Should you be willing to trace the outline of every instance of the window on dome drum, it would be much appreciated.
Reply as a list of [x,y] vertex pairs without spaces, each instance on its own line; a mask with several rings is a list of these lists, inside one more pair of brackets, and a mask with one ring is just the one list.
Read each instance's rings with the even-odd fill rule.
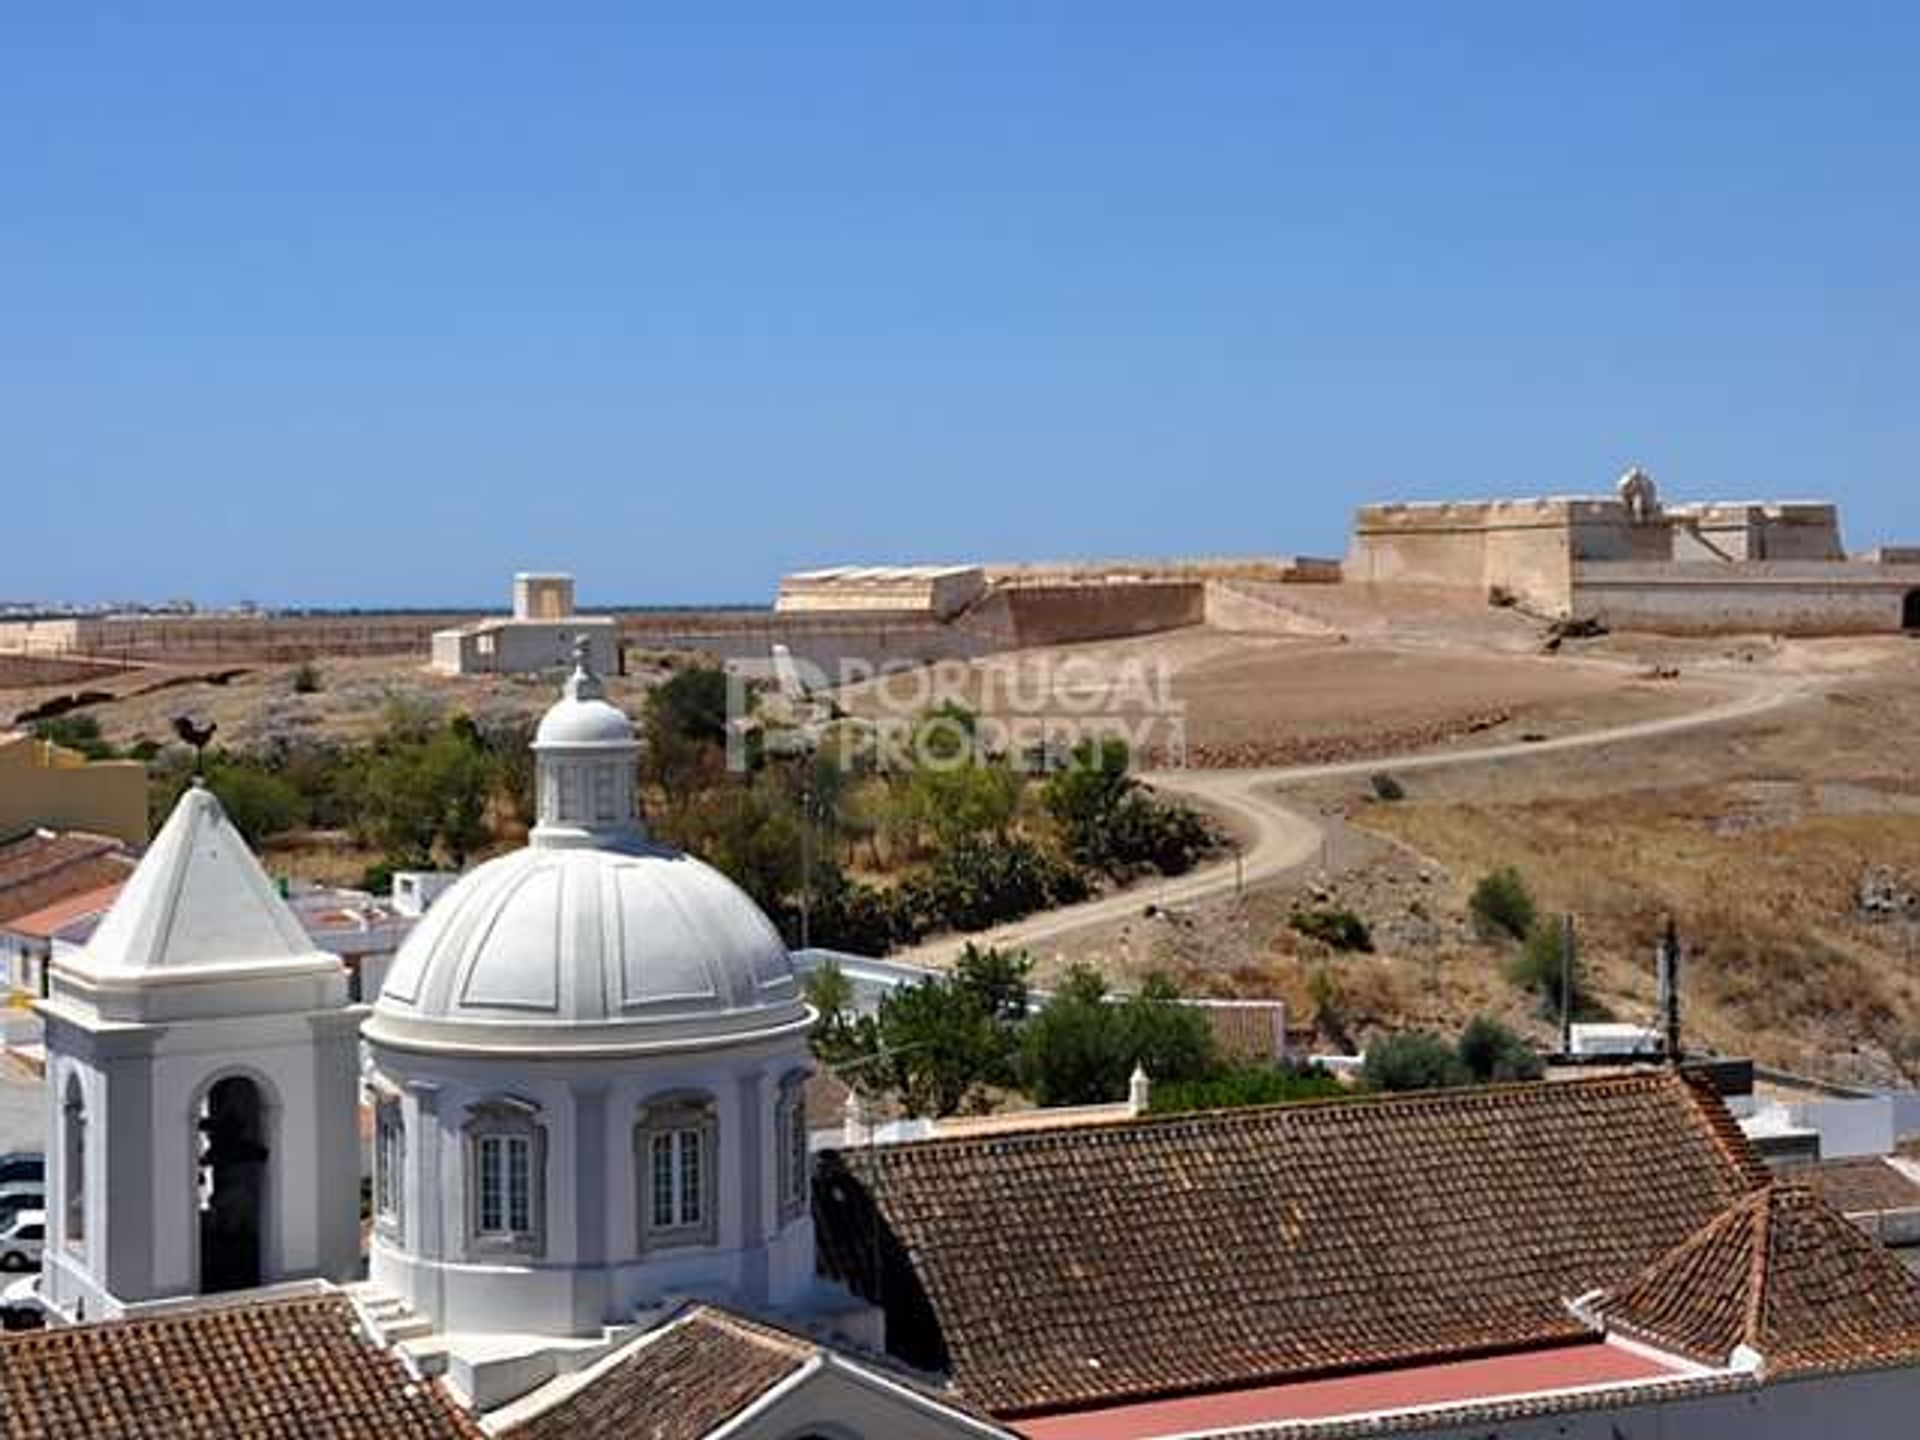
[[374,1207],[376,1224],[386,1233],[396,1234],[400,1231],[403,1211],[404,1131],[400,1101],[390,1098],[379,1101],[376,1107],[374,1169]]
[[605,823],[615,821],[618,817],[616,800],[617,782],[617,768],[609,765],[599,765],[594,770],[594,814],[597,822]]
[[783,1080],[776,1109],[775,1132],[779,1148],[777,1160],[780,1221],[785,1223],[801,1216],[809,1207],[810,1163],[808,1123],[805,1099],[806,1072],[796,1072]]
[[69,1075],[63,1105],[63,1177],[65,1212],[64,1232],[66,1245],[77,1253],[84,1250],[86,1235],[86,1137],[87,1123],[83,1093],[78,1075]]
[[646,1107],[636,1133],[643,1249],[715,1243],[715,1150],[716,1122],[712,1102],[702,1096],[655,1101]]
[[[467,1205],[471,1252],[480,1255],[539,1255],[544,1249],[545,1130],[538,1122],[538,1108],[518,1099],[504,1097],[475,1104],[467,1128]],[[400,1132],[400,1163],[404,1164],[404,1131]],[[395,1182],[395,1204],[402,1192]]]

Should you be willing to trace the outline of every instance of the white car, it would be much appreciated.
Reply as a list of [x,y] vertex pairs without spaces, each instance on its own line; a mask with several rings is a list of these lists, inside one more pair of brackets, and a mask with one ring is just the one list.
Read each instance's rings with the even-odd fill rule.
[[0,1228],[11,1221],[15,1214],[25,1210],[42,1210],[46,1209],[44,1187],[38,1182],[26,1182],[17,1184],[0,1184]]
[[45,1233],[45,1214],[43,1210],[22,1210],[0,1230],[0,1272],[39,1269]]

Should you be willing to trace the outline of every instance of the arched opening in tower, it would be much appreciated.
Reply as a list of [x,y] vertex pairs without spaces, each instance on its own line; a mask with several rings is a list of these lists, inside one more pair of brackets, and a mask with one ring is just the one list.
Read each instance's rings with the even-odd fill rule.
[[258,1086],[249,1078],[236,1076],[218,1081],[208,1092],[198,1124],[202,1139],[199,1164],[201,1292],[214,1293],[257,1286],[262,1280],[262,1254],[269,1158],[265,1103]]

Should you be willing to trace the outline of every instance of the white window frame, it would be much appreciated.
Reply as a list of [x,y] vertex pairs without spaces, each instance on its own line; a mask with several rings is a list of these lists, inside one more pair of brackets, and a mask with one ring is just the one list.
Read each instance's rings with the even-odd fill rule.
[[62,1142],[62,1195],[64,1238],[67,1248],[77,1255],[84,1256],[87,1242],[88,1168],[87,1142],[88,1120],[84,1088],[79,1074],[69,1072],[62,1100],[63,1133]]
[[[514,1256],[533,1258],[545,1254],[546,1136],[536,1104],[513,1097],[497,1097],[472,1105],[466,1128],[466,1215],[469,1253],[477,1257]],[[516,1206],[512,1178],[515,1154],[523,1158],[524,1192]],[[485,1194],[488,1171],[496,1165],[503,1185],[496,1202]]]
[[[711,1097],[703,1095],[677,1095],[652,1099],[643,1109],[635,1131],[636,1208],[639,1214],[642,1251],[694,1246],[711,1246],[717,1242],[717,1220],[719,1155],[717,1113]],[[666,1181],[665,1206],[661,1204],[659,1184],[663,1174]]]
[[775,1110],[776,1162],[780,1223],[786,1224],[806,1214],[811,1206],[810,1186],[811,1176],[810,1145],[805,1089],[808,1077],[806,1071],[796,1071],[783,1079]]
[[406,1132],[402,1103],[398,1096],[380,1096],[375,1103],[373,1206],[376,1225],[382,1233],[397,1238],[404,1232]]

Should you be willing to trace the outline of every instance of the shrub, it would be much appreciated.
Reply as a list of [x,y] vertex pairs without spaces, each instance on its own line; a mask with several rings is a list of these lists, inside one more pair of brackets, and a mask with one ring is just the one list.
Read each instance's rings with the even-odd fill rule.
[[1186,872],[1219,842],[1207,820],[1190,807],[1156,797],[1129,774],[1129,754],[1122,739],[1086,739],[1075,746],[1065,766],[1050,777],[1042,790],[1043,803],[1058,826],[1069,855],[1080,865],[1124,880],[1147,868],[1169,876]]
[[1457,1056],[1472,1078],[1480,1082],[1530,1080],[1544,1075],[1545,1063],[1535,1050],[1510,1029],[1489,1017],[1477,1016],[1464,1027],[1457,1045]]
[[1290,917],[1290,926],[1297,932],[1319,941],[1340,952],[1373,953],[1374,947],[1369,928],[1359,916],[1346,909],[1319,908],[1308,910],[1295,910]]
[[310,694],[317,693],[323,688],[321,674],[311,661],[302,663],[295,671],[292,680],[292,689],[295,694]]
[[1537,912],[1535,904],[1519,872],[1512,867],[1505,867],[1483,876],[1473,889],[1469,901],[1469,909],[1476,932],[1486,941],[1503,939],[1523,942],[1534,928]]
[[1237,1064],[1200,1079],[1153,1083],[1149,1108],[1155,1114],[1295,1102],[1332,1097],[1345,1093],[1340,1081],[1318,1066],[1299,1069],[1268,1065]]
[[90,714],[76,712],[41,720],[33,725],[32,733],[37,738],[80,753],[92,760],[113,758],[116,753],[113,746],[104,739],[98,719]]
[[1406,792],[1402,783],[1392,774],[1384,772],[1377,772],[1370,777],[1370,786],[1376,798],[1385,802],[1398,802],[1406,798]]
[[252,845],[297,827],[302,821],[302,805],[298,791],[281,777],[250,762],[223,760],[212,766],[206,781],[240,834]]
[[1389,1092],[1398,1092],[1452,1087],[1468,1083],[1471,1077],[1454,1048],[1438,1037],[1425,1032],[1411,1031],[1391,1036],[1368,1047],[1362,1077],[1369,1088]]

